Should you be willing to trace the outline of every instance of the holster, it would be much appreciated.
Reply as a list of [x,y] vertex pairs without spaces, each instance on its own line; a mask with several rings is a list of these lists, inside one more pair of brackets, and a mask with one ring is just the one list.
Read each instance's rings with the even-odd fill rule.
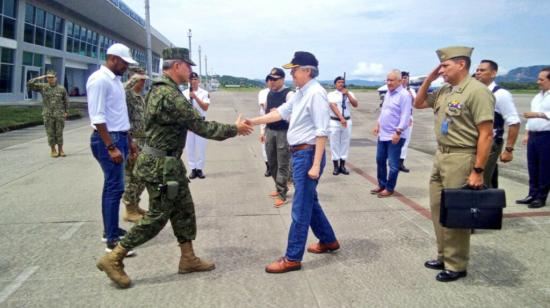
[[165,195],[168,200],[175,200],[178,194],[179,188],[179,183],[174,176],[176,167],[178,169],[178,162],[179,158],[167,156],[164,159],[163,178],[163,182],[159,187],[161,191]]

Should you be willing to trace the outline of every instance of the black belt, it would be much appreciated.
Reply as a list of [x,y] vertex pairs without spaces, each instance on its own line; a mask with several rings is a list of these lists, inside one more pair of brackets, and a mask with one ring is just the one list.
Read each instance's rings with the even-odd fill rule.
[[[337,117],[331,117],[333,116],[330,117],[332,120],[339,121],[341,120]],[[349,115],[348,117],[344,117],[345,120],[349,120],[350,119]]]
[[308,149],[315,149],[315,145],[307,144],[297,144],[299,145],[294,145],[290,146],[290,152],[294,153],[295,152]]
[[157,149],[149,146],[145,144],[142,150],[143,153],[148,154],[154,156],[158,158],[162,158],[166,157],[166,156],[179,158],[181,155],[180,151],[174,150],[167,150],[169,151]]
[[[126,131],[110,131],[107,133],[114,133],[126,135],[129,133]],[[94,133],[99,133],[97,129],[94,129]]]

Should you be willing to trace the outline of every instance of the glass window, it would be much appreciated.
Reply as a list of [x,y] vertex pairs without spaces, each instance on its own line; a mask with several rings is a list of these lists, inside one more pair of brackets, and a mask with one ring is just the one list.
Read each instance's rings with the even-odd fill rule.
[[88,43],[92,43],[92,32],[93,31],[89,30],[87,32],[87,41]]
[[73,36],[73,23],[69,21],[67,21],[67,34],[70,38],[71,37]]
[[34,26],[27,24],[25,24],[24,29],[24,41],[30,43],[34,43]]
[[27,65],[32,66],[33,64],[33,53],[28,52],[24,51],[26,52],[23,52],[23,65]]
[[26,4],[26,11],[25,18],[25,22],[29,23],[34,24],[34,6],[30,5],[31,4]]
[[76,24],[74,24],[73,29],[73,37],[75,38],[79,38],[80,32],[80,26]]
[[1,62],[4,63],[14,63],[14,51],[13,49],[5,48],[0,48],[1,54]]
[[62,34],[55,34],[55,44],[54,48],[59,50],[63,49],[62,48],[63,37]]
[[15,15],[15,0],[3,0],[3,14],[11,17],[13,18],[17,17]]
[[38,8],[35,8],[35,24],[41,27],[44,27],[45,13],[44,11]]
[[34,54],[34,66],[41,67],[43,64],[43,55],[39,54]]
[[59,17],[55,16],[55,31],[59,33],[63,33],[63,19]]
[[14,39],[15,39],[15,20],[11,18],[4,16],[3,19],[3,25],[2,36],[7,38]]
[[54,46],[54,33],[51,31],[46,31],[45,44],[46,47],[53,48]]
[[49,30],[54,30],[54,15],[53,15],[50,13],[46,13],[46,20],[45,25],[46,23],[46,28]]
[[67,42],[66,51],[69,52],[73,52],[73,39],[71,38],[67,38]]
[[2,64],[1,66],[0,64],[0,93],[4,93],[11,92],[12,90],[13,69],[13,65],[6,64]]
[[80,39],[85,41],[86,39],[86,35],[87,31],[86,28],[82,27],[81,28],[80,35]]
[[46,30],[36,27],[35,32],[35,39],[34,43],[38,45],[44,45],[44,39],[45,35],[44,31]]

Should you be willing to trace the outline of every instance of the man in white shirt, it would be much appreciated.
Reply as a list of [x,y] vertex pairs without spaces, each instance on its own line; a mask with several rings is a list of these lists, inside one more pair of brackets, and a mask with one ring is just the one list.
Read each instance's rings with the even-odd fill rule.
[[336,89],[328,94],[329,105],[331,110],[330,115],[331,120],[329,125],[330,133],[330,146],[332,159],[334,168],[333,175],[337,175],[341,173],[345,175],[350,174],[345,165],[348,155],[351,138],[352,121],[351,118],[351,108],[352,106],[356,108],[358,106],[358,102],[353,93],[345,87],[345,80],[342,76],[335,77],[334,84]]
[[[129,148],[132,156],[137,156],[137,147],[133,144],[131,136],[128,132],[130,127],[124,87],[121,81],[121,77],[127,69],[129,64],[138,64],[132,58],[128,47],[122,44],[116,43],[108,48],[106,63],[89,77],[86,85],[89,117],[94,131],[91,137],[91,149],[94,156],[100,165],[104,175],[104,181],[102,197],[102,209],[104,229],[104,238],[107,243],[106,251],[110,252],[116,245],[120,237],[125,234],[125,230],[119,228],[119,209],[121,197],[124,191],[124,164]],[[127,255],[134,254],[130,250]]]
[[340,248],[332,228],[320,205],[316,189],[325,164],[325,146],[329,132],[330,110],[326,91],[315,78],[318,74],[318,62],[314,55],[308,52],[298,51],[290,63],[283,66],[286,70],[290,68],[294,83],[297,88],[295,95],[288,101],[266,115],[247,120],[248,125],[257,125],[279,121],[283,119],[290,121],[287,136],[292,154],[293,174],[295,189],[291,214],[292,220],[289,233],[287,250],[285,256],[267,266],[266,273],[283,273],[300,269],[307,239],[309,227],[320,241],[307,247],[309,253],[324,253],[333,251]]
[[537,82],[541,91],[533,99],[531,103],[531,111],[524,113],[524,117],[527,118],[526,132],[523,138],[522,143],[527,145],[527,155],[529,178],[529,193],[527,197],[515,202],[519,204],[527,204],[529,208],[539,208],[544,206],[550,189],[550,161],[548,158],[550,151],[550,66],[542,69],[539,74]]
[[[191,179],[198,177],[202,179],[206,178],[203,172],[205,157],[205,152],[207,140],[204,138],[192,132],[188,132],[186,142],[186,149],[189,167],[192,171],[189,177]],[[205,90],[199,87],[200,79],[196,72],[192,72],[190,78],[190,89],[186,89],[183,93],[186,98],[193,106],[196,111],[200,114],[203,119],[205,119],[207,110],[208,110],[210,103],[209,93]]]
[[[500,156],[500,161],[504,163],[512,161],[514,146],[518,136],[521,121],[517,112],[511,93],[495,83],[495,79],[498,71],[498,64],[491,60],[482,60],[476,69],[475,78],[487,86],[492,92],[495,97],[495,114],[493,126],[493,142],[489,158],[486,164],[484,174],[484,184],[490,188],[498,188],[498,167],[497,162]],[[505,150],[503,151],[504,138],[503,138],[505,125],[508,127],[508,133]]]
[[[271,78],[267,74],[265,81],[267,87],[259,91],[258,95],[259,115],[265,115],[265,109],[267,105],[267,97],[269,93],[270,89]],[[262,155],[266,166],[266,170],[264,174],[265,177],[269,177],[272,175],[269,168],[266,150],[265,147],[265,125],[261,125],[260,132],[260,136],[259,140],[262,145]]]
[[[399,171],[407,173],[411,171],[403,164],[407,156],[408,148],[410,141],[412,133],[413,123],[413,111],[411,107],[411,116],[409,125],[407,129],[402,133],[404,139],[405,137],[405,142],[401,150],[400,160],[399,165]],[[416,91],[410,87],[409,82],[409,72],[403,71],[401,72],[402,78],[402,85],[405,90],[407,90],[412,97],[413,101],[416,97]]]

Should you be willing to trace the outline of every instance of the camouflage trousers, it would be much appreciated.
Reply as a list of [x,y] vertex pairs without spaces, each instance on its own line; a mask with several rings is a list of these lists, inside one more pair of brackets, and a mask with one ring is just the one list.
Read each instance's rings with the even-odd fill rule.
[[63,131],[65,124],[65,120],[63,116],[59,117],[60,116],[44,116],[43,118],[46,132],[49,146],[59,145],[63,145]]
[[[125,189],[124,193],[122,197],[122,202],[125,204],[139,204],[141,195],[145,189],[145,185],[139,178],[134,175],[133,171],[135,164],[135,160],[127,159],[125,167]],[[136,139],[135,142],[137,143],[138,149],[142,148],[144,144],[144,139]]]
[[194,240],[196,236],[196,221],[194,205],[189,188],[185,169],[180,159],[176,164],[176,168],[172,168],[170,180],[177,181],[179,185],[176,196],[169,200],[167,193],[159,188],[162,183],[156,182],[144,182],[149,195],[149,207],[148,211],[140,221],[134,225],[120,243],[125,249],[132,249],[142,244],[155,237],[164,227],[169,220],[178,242],[181,243]]

